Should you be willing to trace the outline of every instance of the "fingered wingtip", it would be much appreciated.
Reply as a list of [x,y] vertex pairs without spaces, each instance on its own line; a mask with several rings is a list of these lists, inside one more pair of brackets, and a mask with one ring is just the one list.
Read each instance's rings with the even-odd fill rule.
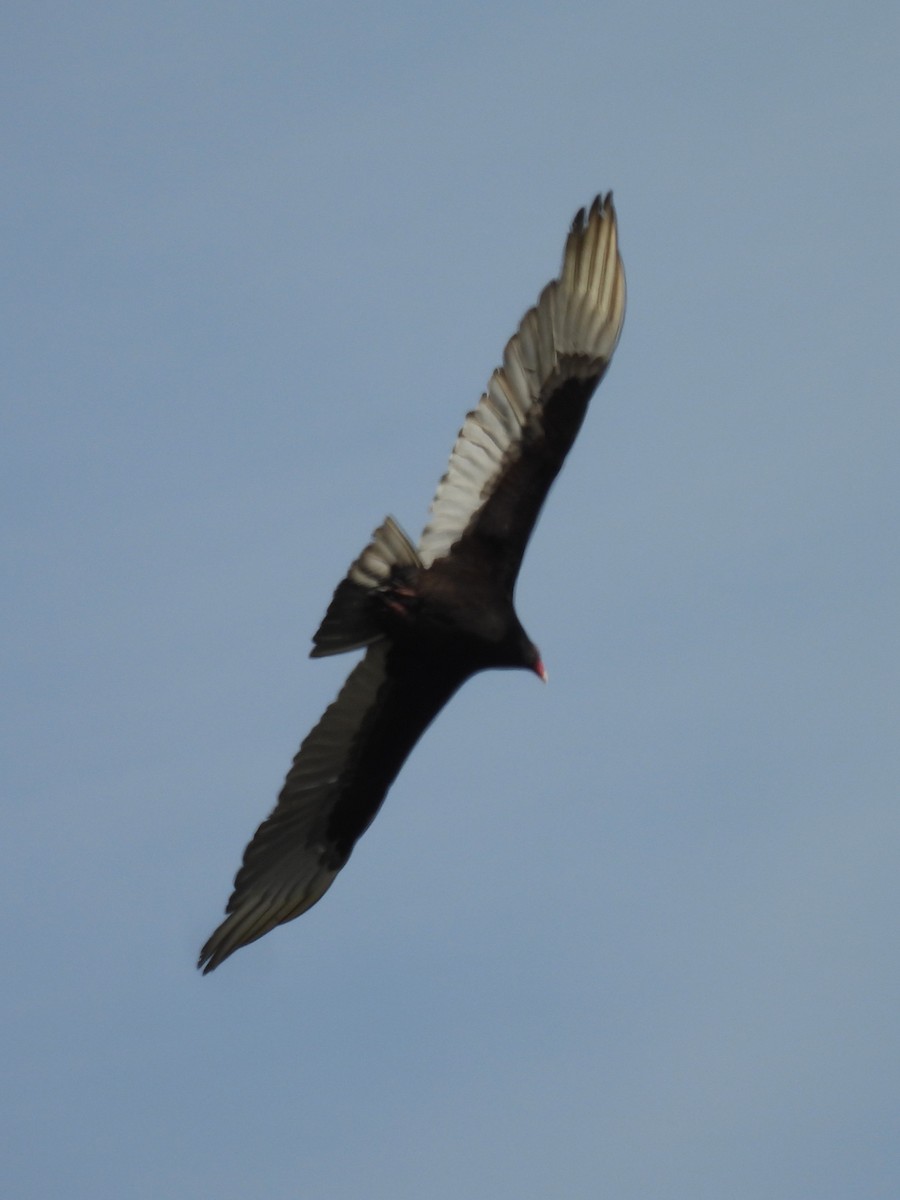
[[204,976],[215,970],[218,965],[227,957],[230,951],[224,954],[220,953],[219,948],[211,945],[213,938],[210,938],[203,947],[197,961],[197,968]]
[[604,193],[599,191],[595,196],[589,207],[582,207],[576,214],[572,223],[572,232],[580,232],[588,224],[607,212],[614,217],[615,213],[612,189]]

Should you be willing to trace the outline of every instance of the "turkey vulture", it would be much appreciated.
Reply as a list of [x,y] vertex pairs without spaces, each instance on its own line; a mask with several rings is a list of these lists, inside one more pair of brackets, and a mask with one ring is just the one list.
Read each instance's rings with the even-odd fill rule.
[[462,683],[484,668],[527,668],[546,680],[542,658],[515,615],[513,593],[524,550],[547,494],[579,430],[591,396],[607,368],[623,323],[626,290],[610,193],[576,215],[567,238],[560,275],[543,290],[535,307],[526,313],[477,407],[468,414],[432,503],[430,519],[416,548],[391,516],[384,521],[338,587],[314,640],[312,658],[366,648],[338,695],[300,747],[274,809],[247,845],[223,921],[204,945],[197,965],[209,973],[236,950],[306,911],[321,898],[376,815],[387,792],[420,736]]

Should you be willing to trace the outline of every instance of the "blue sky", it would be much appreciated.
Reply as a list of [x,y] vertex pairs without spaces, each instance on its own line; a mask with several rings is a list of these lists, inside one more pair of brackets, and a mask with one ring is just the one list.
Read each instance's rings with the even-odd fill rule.
[[[11,4],[3,16],[4,398],[2,454],[5,833],[2,854],[4,1195],[19,1197],[302,1197],[685,1200],[894,1198],[900,1191],[900,948],[898,934],[900,587],[897,381],[900,16],[886,3],[452,5],[394,4]],[[351,660],[308,661],[309,640],[345,568],[389,511],[417,538],[456,432],[521,316],[556,270],[571,214],[607,187],[615,190],[630,298],[622,342],[526,555],[517,604],[552,679],[497,673],[470,682],[427,734],[340,879],[318,907],[201,979],[193,967],[200,944],[219,920],[244,843],[271,806],[298,742],[336,692]]]

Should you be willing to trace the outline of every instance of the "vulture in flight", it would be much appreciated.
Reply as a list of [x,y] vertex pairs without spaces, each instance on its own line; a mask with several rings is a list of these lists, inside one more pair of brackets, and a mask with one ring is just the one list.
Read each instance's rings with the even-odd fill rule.
[[246,849],[223,920],[202,948],[198,964],[207,974],[237,950],[306,911],[323,896],[379,810],[387,792],[420,736],[459,687],[472,675],[487,668],[526,668],[546,680],[541,655],[520,624],[512,598],[524,550],[547,494],[581,426],[591,396],[607,368],[623,326],[625,283],[611,193],[576,215],[566,241],[560,276],[543,289],[536,305],[525,314],[476,408],[467,415],[432,503],[430,519],[416,547],[390,516],[384,521],[338,587],[314,640],[312,658],[365,649],[338,696],[303,742],[272,812],[260,825]]

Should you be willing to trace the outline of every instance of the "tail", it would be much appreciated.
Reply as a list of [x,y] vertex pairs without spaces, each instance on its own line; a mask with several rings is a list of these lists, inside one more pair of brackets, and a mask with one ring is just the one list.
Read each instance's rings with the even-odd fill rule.
[[387,584],[395,567],[406,566],[418,568],[422,565],[415,547],[393,518],[389,516],[373,533],[371,542],[351,566],[347,575],[338,586],[324,618],[313,640],[312,657],[322,657],[362,648],[379,640],[384,632],[379,616],[379,609],[371,603],[372,593]]

